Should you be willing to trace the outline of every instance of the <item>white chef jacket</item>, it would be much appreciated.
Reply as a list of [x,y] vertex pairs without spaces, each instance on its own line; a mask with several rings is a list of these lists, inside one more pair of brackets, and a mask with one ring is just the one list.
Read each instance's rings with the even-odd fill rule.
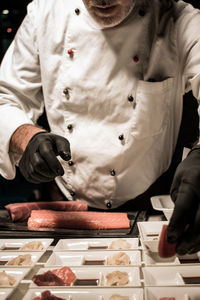
[[48,121],[52,132],[67,138],[70,142],[73,165],[60,159],[65,172],[64,176],[56,178],[57,184],[69,200],[84,200],[91,206],[105,209],[108,201],[112,204],[112,209],[144,192],[169,166],[175,149],[182,115],[182,98],[184,93],[192,89],[195,97],[199,100],[200,70],[200,12],[182,1],[176,2],[173,17],[165,13],[159,22],[160,0],[151,0],[149,5],[143,6],[143,0],[138,0],[132,13],[124,22],[113,28],[103,29],[91,18],[81,0],[34,0],[28,7],[28,13],[21,26],[2,63],[0,78],[1,82],[0,93],[0,172],[7,180],[15,177],[15,157],[9,150],[9,140],[16,128],[25,123],[35,124],[45,105]]

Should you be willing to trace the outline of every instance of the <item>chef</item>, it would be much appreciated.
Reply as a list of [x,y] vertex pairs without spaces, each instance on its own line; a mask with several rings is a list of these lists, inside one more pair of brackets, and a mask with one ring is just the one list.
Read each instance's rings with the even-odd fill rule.
[[[196,99],[200,99],[200,12],[182,1],[176,3],[172,0],[55,0],[34,0],[28,7],[27,14],[4,58],[1,66],[0,109],[0,173],[7,179],[14,179],[16,164],[27,180],[33,183],[48,182],[54,180],[62,193],[69,201],[84,200],[90,207],[101,209],[114,209],[142,194],[170,167],[176,149],[183,108],[183,95],[191,89]],[[175,203],[175,208],[168,232],[169,242],[178,242],[177,253],[195,252],[200,249],[200,146],[197,144],[177,169],[172,187],[172,197]],[[45,108],[50,128],[49,132],[35,124],[42,113]]]

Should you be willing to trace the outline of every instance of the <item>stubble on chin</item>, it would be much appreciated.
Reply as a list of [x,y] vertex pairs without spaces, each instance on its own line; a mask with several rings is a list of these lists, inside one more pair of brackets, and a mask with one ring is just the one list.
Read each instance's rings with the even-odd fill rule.
[[115,26],[119,23],[121,23],[118,20],[118,16],[112,17],[106,16],[108,17],[100,17],[97,15],[93,14],[93,17],[97,23],[103,27],[108,28],[106,27],[111,27]]
[[[125,20],[132,10],[134,6],[132,3],[132,6],[123,7],[123,11],[120,6],[119,4],[119,8],[115,15],[111,16],[105,16],[105,17],[101,15],[101,16],[96,13],[93,5],[88,10],[90,14],[99,25],[106,28],[113,27],[118,25]],[[110,1],[114,4],[112,5],[116,5],[117,1]],[[113,4],[108,4],[111,5]],[[93,1],[91,2],[93,3]]]

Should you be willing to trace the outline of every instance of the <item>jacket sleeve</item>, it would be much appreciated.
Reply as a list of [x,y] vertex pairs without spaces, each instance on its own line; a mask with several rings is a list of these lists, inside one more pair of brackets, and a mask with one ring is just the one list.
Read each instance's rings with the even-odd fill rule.
[[200,24],[200,10],[193,8],[189,3],[183,11],[182,15],[178,21],[177,32],[178,47],[179,55],[182,67],[183,81],[183,93],[192,90],[194,97],[200,102],[200,32],[199,28]]
[[24,19],[12,43],[6,53],[3,59],[0,70],[0,174],[7,179],[13,179],[15,176],[15,155],[9,152],[9,144],[11,136],[18,127],[24,124],[34,124],[43,111],[43,97],[41,83],[40,68],[38,55],[36,30],[37,26],[37,0],[29,4],[26,17]]

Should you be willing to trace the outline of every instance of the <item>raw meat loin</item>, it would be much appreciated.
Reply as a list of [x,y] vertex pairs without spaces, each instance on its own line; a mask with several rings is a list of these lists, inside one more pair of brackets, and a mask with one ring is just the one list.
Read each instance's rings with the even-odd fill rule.
[[66,299],[62,298],[56,296],[52,294],[51,293],[51,292],[47,290],[48,291],[44,291],[40,294],[42,295],[33,299],[34,300],[64,300]]
[[28,220],[28,228],[41,227],[59,228],[84,229],[109,229],[130,228],[130,222],[128,218],[127,213],[101,212],[59,212],[47,210],[33,210],[29,219]]
[[168,226],[167,225],[163,225],[161,233],[159,240],[158,249],[158,253],[160,257],[165,258],[171,257],[175,255],[176,253],[176,244],[172,244],[168,243],[167,238],[167,230]]
[[87,211],[88,207],[86,203],[81,201],[47,201],[49,202],[44,201],[42,202],[35,202],[19,203],[9,204],[4,207],[9,211],[12,221],[24,221],[28,219],[30,215],[32,210],[49,209],[49,210],[62,211]]
[[63,268],[52,270],[50,272],[50,270],[42,274],[34,275],[32,279],[35,284],[39,286],[68,286],[73,282],[76,277],[75,275],[69,267],[61,267]]

